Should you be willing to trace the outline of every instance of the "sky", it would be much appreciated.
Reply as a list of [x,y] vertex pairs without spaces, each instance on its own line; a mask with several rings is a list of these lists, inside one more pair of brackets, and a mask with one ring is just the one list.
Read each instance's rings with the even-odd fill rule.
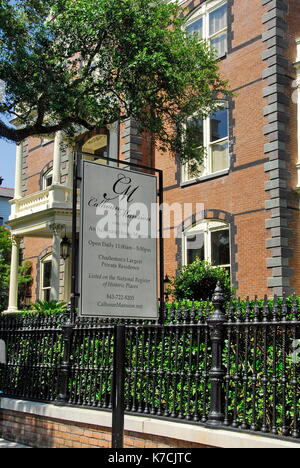
[[16,146],[14,143],[10,143],[0,139],[0,175],[4,180],[1,186],[7,187],[14,188],[15,165],[16,151]]

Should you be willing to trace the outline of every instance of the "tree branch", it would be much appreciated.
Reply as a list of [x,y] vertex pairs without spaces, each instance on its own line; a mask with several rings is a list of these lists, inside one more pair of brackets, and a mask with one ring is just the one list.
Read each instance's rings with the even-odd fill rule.
[[36,122],[34,125],[23,128],[17,128],[17,129],[7,126],[4,122],[0,120],[0,137],[13,141],[17,143],[31,136],[41,135],[45,135],[53,133],[68,128],[72,124],[76,124],[84,127],[89,130],[92,130],[95,126],[90,124],[83,119],[70,117],[62,120],[55,124],[43,125]]

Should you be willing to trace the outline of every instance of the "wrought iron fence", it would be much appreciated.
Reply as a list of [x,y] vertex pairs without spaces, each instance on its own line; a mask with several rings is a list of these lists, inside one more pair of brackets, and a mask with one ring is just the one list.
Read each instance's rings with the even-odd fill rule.
[[[222,292],[217,288],[212,303],[165,304],[162,323],[126,321],[126,355],[125,408],[128,413],[148,414],[154,417],[163,417],[216,427],[253,431],[285,437],[299,438],[299,416],[300,412],[299,385],[299,361],[296,349],[300,336],[299,306],[297,298],[279,298],[249,301],[241,301],[235,298],[224,306]],[[0,338],[5,341],[7,349],[7,363],[0,365],[0,389],[5,397],[13,397],[111,410],[111,390],[114,336],[114,321],[95,318],[77,318],[73,325],[66,316],[12,316],[2,315],[0,319]]]

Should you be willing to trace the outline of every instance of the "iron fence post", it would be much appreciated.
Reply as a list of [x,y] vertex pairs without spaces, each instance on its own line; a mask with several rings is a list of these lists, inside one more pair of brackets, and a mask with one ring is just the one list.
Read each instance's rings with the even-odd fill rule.
[[123,324],[114,326],[114,344],[113,367],[112,394],[112,448],[123,448],[124,434],[124,420],[125,402],[124,398],[125,378],[125,366],[126,344],[126,328]]
[[63,356],[58,372],[58,389],[56,401],[56,404],[61,405],[66,404],[68,400],[68,384],[70,372],[71,363],[70,361],[72,340],[74,329],[74,323],[69,317],[66,322],[62,326],[63,337],[64,347],[64,352]]
[[211,390],[210,411],[208,417],[207,425],[215,427],[220,427],[224,420],[224,402],[223,381],[225,373],[222,363],[222,355],[224,347],[224,323],[226,322],[226,318],[223,312],[223,307],[225,300],[220,283],[218,282],[212,298],[214,309],[213,313],[207,317],[207,322],[209,327],[212,347],[212,365],[209,373],[209,377],[211,386]]

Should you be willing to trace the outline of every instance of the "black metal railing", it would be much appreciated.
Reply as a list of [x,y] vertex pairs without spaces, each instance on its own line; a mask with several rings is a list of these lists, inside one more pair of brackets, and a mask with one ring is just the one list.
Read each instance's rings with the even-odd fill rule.
[[224,378],[225,400],[225,413],[224,424],[230,427],[260,431],[277,435],[299,437],[299,412],[300,408],[299,391],[299,378],[300,360],[296,351],[300,335],[298,306],[295,298],[288,308],[286,299],[278,301],[276,297],[270,310],[267,299],[261,308],[256,300],[252,308],[247,301],[243,314],[240,305],[228,314],[228,319],[224,326],[225,333],[224,356],[224,363],[226,371]]
[[[295,439],[299,438],[300,391],[299,384],[300,361],[296,350],[300,336],[299,306],[296,298],[279,298],[249,301],[241,301],[235,298],[225,305],[222,292],[218,286],[211,303],[165,304],[162,323],[126,321],[126,355],[125,408],[128,413],[145,414],[215,427],[223,427],[235,430],[252,431]],[[68,316],[12,316],[2,315],[0,319],[0,339],[5,340],[7,351],[7,363],[0,365],[0,388],[5,396],[110,410],[114,337],[113,330],[115,321],[76,317],[75,325],[71,323]]]

